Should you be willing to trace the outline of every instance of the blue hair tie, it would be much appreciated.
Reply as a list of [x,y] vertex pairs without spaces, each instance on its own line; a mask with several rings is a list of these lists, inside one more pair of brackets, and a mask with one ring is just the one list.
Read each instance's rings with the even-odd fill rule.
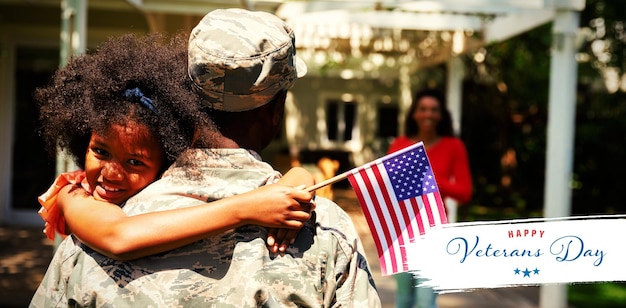
[[143,94],[141,90],[137,87],[134,88],[125,90],[124,95],[128,98],[138,98],[141,105],[142,105],[146,107],[153,112],[158,115],[159,113],[156,108],[152,100]]

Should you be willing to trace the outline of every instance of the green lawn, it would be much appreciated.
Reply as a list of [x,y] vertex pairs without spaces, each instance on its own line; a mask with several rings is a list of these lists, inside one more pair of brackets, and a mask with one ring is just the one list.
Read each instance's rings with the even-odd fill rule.
[[568,302],[570,307],[581,308],[589,307],[600,308],[626,307],[626,282],[608,282],[606,283],[580,284],[570,285],[568,289]]

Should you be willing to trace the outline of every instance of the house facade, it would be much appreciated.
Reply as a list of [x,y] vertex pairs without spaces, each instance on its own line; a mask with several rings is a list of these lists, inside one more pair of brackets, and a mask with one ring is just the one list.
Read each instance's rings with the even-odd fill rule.
[[[556,19],[555,34],[566,34],[565,52],[557,55],[555,69],[566,70],[561,76],[571,76],[571,32],[576,12],[584,7],[584,0],[565,0],[556,2],[534,1],[527,3],[497,0],[381,1],[330,1],[130,0],[0,0],[0,223],[39,225],[37,196],[44,192],[58,173],[75,168],[61,153],[50,157],[35,131],[37,110],[32,98],[33,90],[47,82],[54,71],[70,57],[96,47],[108,37],[130,32],[138,33],[190,31],[206,13],[216,8],[237,7],[273,12],[294,27],[299,56],[307,63],[308,72],[290,91],[283,131],[262,155],[279,170],[286,171],[296,158],[303,164],[314,164],[320,157],[329,157],[340,161],[339,173],[384,155],[391,138],[402,133],[402,120],[415,90],[427,85],[446,89],[455,127],[459,128],[463,64],[457,56],[490,43],[500,41]],[[569,93],[570,81],[555,83],[554,93]],[[424,75],[424,67],[443,67],[433,75]],[[554,96],[568,104],[570,96]]]
[[[65,1],[3,1],[0,7],[0,224],[40,225],[37,197],[48,188],[58,173],[76,168],[61,152],[54,157],[45,151],[42,141],[36,132],[37,118],[37,107],[32,97],[34,89],[47,83],[56,69],[73,54],[85,52],[96,47],[108,37],[131,32],[136,33],[190,31],[206,12],[216,8],[233,6],[222,3],[181,7],[176,6],[153,8],[147,12],[130,1],[115,0]],[[339,160],[343,170],[377,156],[384,150],[386,137],[396,135],[398,122],[398,101],[397,82],[392,76],[348,78],[340,75],[346,72],[328,66],[317,70],[312,65],[306,77],[297,82],[289,95],[284,130],[262,155],[282,171],[287,170],[296,156],[305,164],[314,164],[319,157],[326,156]],[[276,12],[276,3],[265,5],[259,2],[254,9]],[[72,31],[81,26],[85,28],[82,34]],[[385,136],[377,135],[377,131],[385,131]],[[84,10],[85,15],[77,14],[77,10]],[[82,41],[76,35],[84,35]]]

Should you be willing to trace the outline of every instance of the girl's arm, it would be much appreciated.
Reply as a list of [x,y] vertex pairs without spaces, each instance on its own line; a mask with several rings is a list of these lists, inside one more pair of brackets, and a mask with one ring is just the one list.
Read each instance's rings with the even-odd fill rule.
[[[63,188],[57,198],[69,228],[81,241],[93,249],[110,258],[123,261],[142,257],[174,249],[233,228],[248,224],[295,229],[301,228],[310,216],[312,194],[303,190],[293,188],[278,183],[273,185],[264,186],[246,193],[212,202],[186,208],[147,213],[128,217],[119,206],[105,202],[95,200],[91,195],[78,186],[70,185]],[[308,179],[300,178],[301,182],[306,185]]]
[[[275,253],[280,252],[285,252],[288,245],[293,244],[297,235],[301,228],[294,229],[292,228],[269,228],[268,233],[267,244],[270,250]],[[315,181],[313,175],[305,169],[301,167],[292,167],[278,182],[278,184],[301,188],[309,187],[315,184]],[[309,214],[313,211],[316,203],[312,202],[308,204],[303,204],[304,208],[309,210]]]

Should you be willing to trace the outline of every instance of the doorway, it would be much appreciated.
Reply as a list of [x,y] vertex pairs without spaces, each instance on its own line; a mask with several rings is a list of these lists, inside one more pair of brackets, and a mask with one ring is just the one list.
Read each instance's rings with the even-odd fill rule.
[[[38,109],[33,97],[33,93],[36,88],[47,84],[58,66],[59,60],[59,49],[36,46],[17,46],[15,50],[14,75],[14,125],[12,133],[12,162],[10,209],[8,217],[15,217],[16,211],[25,214],[36,213],[40,207],[37,197],[47,190],[53,181],[55,174],[55,158],[45,150],[43,141],[37,133],[38,117]],[[21,223],[18,221],[8,221],[8,223]]]

